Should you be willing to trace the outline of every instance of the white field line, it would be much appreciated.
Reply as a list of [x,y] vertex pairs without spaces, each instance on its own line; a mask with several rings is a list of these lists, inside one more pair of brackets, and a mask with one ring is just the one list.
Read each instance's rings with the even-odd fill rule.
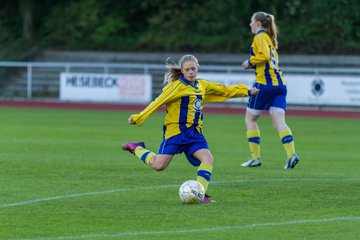
[[[85,196],[100,195],[113,193],[124,192],[138,191],[153,190],[168,188],[174,188],[179,186],[172,183],[172,185],[166,185],[150,186],[126,188],[114,189],[94,192],[90,192],[70,194],[50,197],[34,199],[20,202],[10,203],[6,203],[0,204],[0,209],[3,208],[13,207],[20,206],[29,205],[46,202],[65,199],[72,198],[76,198]],[[359,179],[315,179],[317,178],[312,179],[308,178],[309,179],[240,179],[236,180],[216,181],[211,182],[212,185],[222,185],[238,183],[261,182],[307,182],[312,181],[316,182],[339,181],[360,181]]]
[[126,188],[107,190],[95,192],[91,192],[72,194],[42,198],[36,199],[20,202],[4,204],[0,204],[0,208],[14,207],[15,206],[30,205],[38,203],[46,202],[51,201],[64,199],[71,198],[76,198],[86,196],[96,195],[100,195],[112,193],[122,192],[139,191],[144,190],[142,191],[156,189],[169,188],[177,186],[178,185],[160,185],[158,186],[138,187],[130,188]]
[[107,238],[140,236],[153,235],[179,234],[194,233],[202,233],[207,232],[222,231],[257,228],[274,226],[295,225],[301,224],[324,223],[330,222],[351,221],[360,220],[360,216],[349,216],[345,217],[330,218],[320,219],[308,219],[298,220],[279,222],[255,223],[253,224],[239,225],[205,228],[181,229],[168,230],[158,231],[147,231],[131,232],[109,233],[90,234],[74,236],[43,237],[31,238],[11,239],[14,240],[62,240],[71,239],[69,240],[78,239],[90,239],[99,238],[103,239]]

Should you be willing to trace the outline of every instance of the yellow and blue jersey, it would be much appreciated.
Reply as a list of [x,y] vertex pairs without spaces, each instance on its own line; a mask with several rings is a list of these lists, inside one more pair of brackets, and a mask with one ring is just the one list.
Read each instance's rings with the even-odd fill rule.
[[226,86],[218,83],[212,82],[202,79],[196,79],[194,85],[193,85],[182,76],[178,80],[171,82],[164,87],[161,94],[140,113],[132,115],[132,117],[136,125],[141,126],[146,119],[155,111],[162,106],[166,104],[167,111],[164,123],[164,138],[166,139],[176,135],[193,126],[200,132],[202,127],[203,119],[203,104],[209,102],[222,102],[231,98],[248,97],[249,94],[247,85],[241,84]]
[[269,36],[264,30],[259,30],[255,36],[250,50],[250,55],[249,64],[255,68],[256,76],[255,82],[265,85],[272,86],[279,86],[286,85],[286,83],[282,76],[282,73],[279,67],[279,60],[278,53],[276,48],[272,42]]

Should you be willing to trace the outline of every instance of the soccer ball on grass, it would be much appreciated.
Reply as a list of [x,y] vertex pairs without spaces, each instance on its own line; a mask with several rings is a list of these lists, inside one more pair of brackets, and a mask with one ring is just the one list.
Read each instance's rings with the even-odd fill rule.
[[205,192],[203,187],[202,184],[197,181],[193,180],[190,180],[186,181],[180,186],[179,191],[179,196],[182,202],[187,204],[191,204],[198,203],[202,202],[204,198]]

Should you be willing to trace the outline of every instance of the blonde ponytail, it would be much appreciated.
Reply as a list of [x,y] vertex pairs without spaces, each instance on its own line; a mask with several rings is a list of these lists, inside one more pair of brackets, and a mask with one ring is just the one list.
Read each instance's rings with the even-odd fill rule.
[[277,38],[278,30],[277,26],[275,22],[275,18],[273,15],[263,12],[258,12],[253,14],[253,16],[255,20],[261,23],[262,27],[266,29],[266,32],[269,36],[272,42],[276,49],[278,47],[278,43]]
[[168,84],[170,82],[177,80],[181,75],[181,67],[175,62],[170,62],[170,58],[171,60],[170,56],[166,61],[166,66],[167,70],[164,76],[164,85]]

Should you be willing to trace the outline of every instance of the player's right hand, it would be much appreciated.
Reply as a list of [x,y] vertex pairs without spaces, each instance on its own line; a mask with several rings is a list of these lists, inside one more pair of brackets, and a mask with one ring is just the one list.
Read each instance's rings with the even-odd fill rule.
[[258,94],[260,90],[258,88],[254,87],[251,89],[251,96]]
[[242,63],[242,67],[243,66],[245,70],[248,69],[252,68],[251,67],[251,65],[250,65],[248,60],[246,60]]
[[133,115],[131,115],[128,120],[128,123],[131,124],[135,124],[135,121],[133,119]]

